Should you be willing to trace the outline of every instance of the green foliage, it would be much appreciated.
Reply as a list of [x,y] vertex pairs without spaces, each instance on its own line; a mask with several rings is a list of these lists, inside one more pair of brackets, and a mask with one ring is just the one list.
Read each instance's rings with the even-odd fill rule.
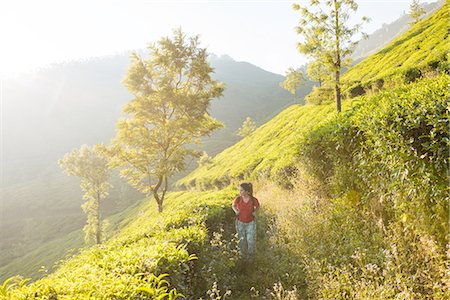
[[308,76],[311,80],[319,82],[319,86],[321,86],[324,81],[328,81],[331,74],[327,67],[318,60],[314,60],[308,64],[307,71]]
[[155,208],[155,204],[146,202],[127,220],[128,222],[115,237],[100,246],[83,249],[80,254],[69,258],[63,262],[56,272],[28,285],[9,285],[16,280],[11,279],[3,285],[11,299],[19,299],[34,296],[44,298],[56,297],[60,299],[69,299],[82,298],[88,295],[93,299],[118,298],[147,299],[150,295],[156,299],[175,299],[183,294],[187,297],[205,292],[208,288],[196,291],[193,287],[200,286],[209,279],[210,272],[215,272],[220,276],[224,275],[213,268],[206,272],[196,274],[199,284],[192,281],[194,269],[209,270],[206,266],[211,262],[207,259],[203,260],[196,253],[211,253],[222,254],[223,248],[220,244],[220,238],[206,227],[206,223],[210,222],[221,228],[221,220],[234,220],[226,213],[235,192],[230,189],[215,193],[177,193],[169,194],[167,200],[167,212],[156,215],[150,213],[150,208]]
[[108,162],[106,158],[102,157],[99,153],[98,147],[90,148],[86,145],[82,145],[80,150],[75,149],[65,155],[58,163],[63,170],[70,176],[78,176],[81,180],[81,187],[84,192],[83,199],[87,201],[81,206],[87,217],[87,223],[84,228],[86,244],[93,240],[99,245],[101,242],[101,230],[100,207],[101,200],[105,198],[109,192],[110,185],[108,181],[110,175],[107,165]]
[[[407,221],[413,226],[434,236],[443,245],[447,239],[448,228],[444,225],[448,223],[448,201],[446,177],[449,162],[448,117],[447,105],[449,76],[441,76],[438,80],[434,79],[423,80],[418,83],[391,92],[381,93],[374,97],[364,99],[345,115],[323,124],[307,134],[301,144],[301,157],[311,174],[322,181],[325,188],[335,193],[339,193],[356,188],[365,193],[366,201],[376,198],[382,201],[381,211],[373,211],[386,221],[393,218],[399,221]],[[366,206],[371,206],[367,201]]]
[[110,148],[103,150],[112,158],[110,166],[121,168],[121,174],[128,179],[129,183],[143,193],[153,196],[158,204],[158,211],[162,212],[162,205],[168,186],[168,178],[177,172],[185,169],[185,156],[196,156],[196,151],[186,148],[186,144],[199,142],[201,137],[210,133],[222,125],[208,115],[207,110],[212,99],[221,96],[223,91],[223,85],[211,78],[212,69],[208,63],[206,49],[198,48],[199,41],[198,37],[188,38],[177,28],[172,39],[167,37],[162,39],[149,47],[150,54],[148,59],[143,59],[136,53],[132,54],[133,62],[124,81],[127,88],[134,95],[134,99],[125,106],[124,111],[129,117],[118,122],[117,127],[117,135],[113,140]]
[[301,251],[304,256],[311,298],[344,298],[365,299],[369,298],[444,299],[448,298],[448,278],[445,273],[448,266],[445,254],[448,243],[449,202],[447,177],[449,161],[449,123],[448,106],[450,77],[443,75],[437,78],[420,80],[412,84],[368,98],[359,98],[347,112],[319,125],[302,138],[300,157],[307,172],[320,182],[319,187],[327,196],[342,195],[328,204],[322,202],[320,214],[303,214],[303,223],[297,222],[295,233],[289,233],[295,241],[307,241]]
[[200,157],[198,161],[198,163],[199,167],[204,166],[205,166],[211,163],[211,157],[204,151],[202,155]]
[[241,137],[246,137],[255,131],[257,127],[255,122],[249,117],[248,116],[244,122],[243,121],[242,127],[238,129],[237,135]]

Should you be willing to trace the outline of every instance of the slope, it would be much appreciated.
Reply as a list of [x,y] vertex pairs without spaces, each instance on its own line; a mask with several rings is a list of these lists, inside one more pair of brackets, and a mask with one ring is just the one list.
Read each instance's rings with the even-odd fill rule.
[[328,116],[334,114],[332,105],[324,106],[305,106],[293,105],[259,128],[251,135],[214,157],[211,163],[199,168],[181,180],[177,184],[184,187],[194,187],[202,189],[207,189],[229,185],[233,181],[240,180],[246,178],[262,177],[266,176],[282,182],[288,178],[290,166],[295,163],[296,147],[299,137],[318,123],[325,121]]
[[450,49],[450,44],[448,40],[448,34],[449,4],[447,3],[437,11],[429,17],[417,23],[409,30],[382,49],[348,70],[342,75],[342,82],[349,84],[353,82],[361,82],[361,86],[368,87],[373,83],[380,79],[386,81],[400,77],[406,72],[411,69],[417,69],[424,73],[435,70],[437,68],[445,69],[449,67],[443,63],[446,61],[446,56]]
[[[332,107],[328,106],[291,106],[273,119],[262,126],[252,135],[214,157],[210,164],[200,167],[184,178],[178,181],[178,185],[187,188],[195,187],[205,189],[215,186],[224,186],[234,181],[246,178],[269,178],[289,186],[289,178],[294,177],[297,148],[298,142],[301,135],[334,115]],[[348,70],[342,77],[342,81],[347,83],[362,82],[364,86],[370,86],[378,80],[389,82],[395,81],[385,86],[390,88],[410,81],[401,78],[400,82],[393,77],[404,76],[404,72],[409,68],[422,68],[423,72],[430,70],[430,76],[435,76],[441,71],[445,70],[447,59],[445,55],[450,48],[448,41],[447,25],[449,5],[445,4],[442,8],[428,18],[420,22],[385,48]],[[352,106],[347,100],[344,104],[344,110]]]
[[[385,47],[386,45],[405,32],[410,29],[411,25],[410,24],[412,20],[408,14],[404,13],[400,18],[391,23],[387,24],[383,24],[381,28],[377,30],[370,34],[367,39],[360,41],[353,52],[352,57],[355,60],[361,60]],[[424,17],[427,17],[443,6],[445,4],[445,0],[435,1],[437,2],[426,3],[422,3],[421,6],[426,12]]]

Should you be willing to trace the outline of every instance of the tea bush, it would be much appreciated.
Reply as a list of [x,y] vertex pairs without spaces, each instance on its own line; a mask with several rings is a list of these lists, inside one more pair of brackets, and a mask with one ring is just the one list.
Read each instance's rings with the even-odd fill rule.
[[[450,134],[448,105],[450,77],[444,74],[437,78],[420,80],[412,84],[373,96],[357,99],[346,113],[334,117],[304,135],[300,142],[300,158],[307,173],[313,176],[319,183],[319,189],[326,191],[325,196],[334,198],[317,212],[308,207],[300,213],[302,221],[296,221],[295,232],[284,231],[297,243],[302,243],[303,247],[297,245],[305,259],[310,297],[331,299],[340,298],[370,299],[377,298],[428,299],[448,299],[448,285],[446,248],[449,243],[449,191],[447,179],[449,161]],[[354,260],[360,253],[364,253],[364,259]]]
[[[207,290],[193,290],[198,284],[192,281],[192,274],[196,268],[201,268],[205,263],[197,256],[214,248],[210,241],[214,235],[206,226],[206,222],[222,222],[227,219],[226,214],[230,211],[229,204],[235,193],[230,188],[219,192],[173,193],[169,195],[163,213],[158,214],[153,201],[145,203],[137,214],[130,217],[133,221],[123,227],[121,231],[103,245],[83,249],[80,254],[61,262],[59,267],[55,273],[46,275],[43,279],[27,284],[19,279],[12,279],[5,282],[0,291],[0,299],[26,299],[30,298],[49,299],[74,299],[78,298],[101,299],[174,299],[195,294],[204,294]],[[198,281],[205,281],[209,273],[197,275]],[[222,274],[213,268],[212,272]]]

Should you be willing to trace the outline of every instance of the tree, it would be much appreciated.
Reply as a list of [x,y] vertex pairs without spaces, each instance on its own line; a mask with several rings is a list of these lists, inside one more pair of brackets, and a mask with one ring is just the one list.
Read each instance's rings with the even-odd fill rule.
[[246,137],[256,130],[257,127],[255,122],[249,117],[248,116],[244,122],[243,121],[242,127],[238,129],[237,135],[242,137]]
[[108,182],[109,176],[109,170],[107,166],[108,160],[99,154],[97,147],[91,148],[84,144],[79,150],[75,149],[65,155],[58,163],[63,170],[70,176],[78,176],[81,180],[81,187],[84,193],[83,198],[86,202],[81,206],[87,217],[87,223],[84,228],[85,236],[85,241],[88,243],[94,240],[97,244],[101,244],[101,226],[100,205],[102,201],[108,194],[110,186]]
[[203,151],[202,155],[199,158],[198,163],[199,167],[205,166],[211,164],[212,162],[212,158],[206,153],[208,152]]
[[410,6],[409,15],[413,21],[412,20],[412,24],[415,24],[420,21],[422,16],[425,14],[425,10],[420,6],[419,1],[420,0],[413,0]]
[[[300,53],[308,55],[322,64],[334,74],[335,96],[337,111],[341,112],[341,87],[340,78],[341,68],[350,63],[349,56],[353,51],[357,43],[354,39],[355,34],[361,31],[362,22],[353,26],[348,25],[349,22],[350,12],[355,12],[359,6],[352,0],[310,0],[310,5],[303,7],[297,4],[293,5],[294,10],[300,11],[301,17],[297,29],[297,33],[303,37],[303,41],[298,44],[298,49]],[[363,17],[361,21],[366,22],[369,18]]]
[[319,83],[319,87],[321,87],[323,82],[329,77],[329,71],[326,66],[319,61],[317,60],[313,60],[315,61],[310,62],[307,67],[307,73],[309,78],[314,81],[318,81]]
[[286,72],[286,76],[284,81],[280,83],[280,86],[288,91],[295,96],[293,97],[296,98],[296,92],[302,82],[304,82],[304,77],[303,73],[299,70],[296,70],[292,68],[289,68]]
[[127,118],[119,120],[116,128],[117,134],[107,151],[111,158],[110,167],[120,167],[122,176],[126,177],[131,185],[148,196],[152,195],[158,205],[158,211],[162,213],[164,197],[168,189],[168,179],[175,173],[185,168],[185,156],[199,156],[196,151],[186,148],[186,144],[199,143],[201,137],[209,134],[214,130],[220,128],[222,124],[209,116],[207,110],[212,99],[221,96],[224,88],[222,84],[211,79],[212,67],[208,64],[206,49],[198,48],[199,41],[198,36],[187,38],[181,29],[176,29],[173,38],[165,37],[148,47],[149,57],[145,59],[139,56],[135,51],[132,55],[132,62],[124,82],[130,93],[134,95],[134,99],[125,106],[124,112],[128,114]]

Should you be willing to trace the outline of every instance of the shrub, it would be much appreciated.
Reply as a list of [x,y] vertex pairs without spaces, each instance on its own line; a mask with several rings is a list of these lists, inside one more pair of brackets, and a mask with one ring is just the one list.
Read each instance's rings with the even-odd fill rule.
[[366,94],[365,93],[365,89],[361,83],[362,82],[357,82],[348,88],[346,92],[348,98],[352,98]]
[[373,83],[372,81],[372,91],[376,91],[374,92],[381,90],[383,88],[385,81],[383,78],[378,78],[380,79],[376,79]]
[[403,74],[404,83],[408,83],[406,84],[413,82],[422,77],[422,73],[420,69],[413,67],[404,71]]

